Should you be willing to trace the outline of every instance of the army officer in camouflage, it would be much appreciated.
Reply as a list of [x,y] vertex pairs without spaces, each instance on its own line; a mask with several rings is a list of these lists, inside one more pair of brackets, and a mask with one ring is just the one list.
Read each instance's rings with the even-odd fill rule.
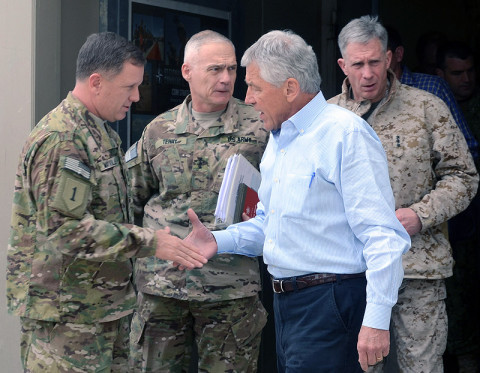
[[[207,30],[194,35],[186,44],[182,74],[189,84],[191,93],[182,104],[160,115],[147,126],[139,142],[126,153],[127,165],[131,171],[136,215],[143,220],[143,226],[158,229],[169,226],[174,234],[181,238],[186,237],[191,230],[186,212],[189,207],[196,209],[203,223],[210,229],[215,230],[214,213],[227,159],[236,152],[243,155],[257,168],[267,140],[267,133],[259,124],[258,115],[252,107],[232,97],[237,67],[234,47],[229,39],[215,32]],[[222,255],[214,258],[200,270],[184,272],[175,269],[169,263],[154,257],[138,259],[135,265],[135,279],[139,294],[139,305],[132,322],[131,331],[131,356],[132,370],[144,372],[177,372],[188,371],[193,343],[197,343],[199,359],[199,372],[255,372],[262,329],[266,321],[266,314],[257,294],[260,289],[259,266],[257,259],[233,255]]]
[[[399,367],[401,372],[443,372],[442,356],[446,345],[447,327],[445,278],[452,276],[453,260],[449,243],[441,227],[446,221],[466,208],[477,191],[478,175],[464,137],[444,102],[428,92],[401,84],[389,68],[392,52],[387,50],[387,32],[375,17],[366,16],[351,21],[340,32],[338,42],[342,57],[337,61],[347,77],[342,88],[342,93],[328,100],[352,111],[366,120],[376,132],[382,143],[388,159],[390,180],[395,199],[396,215],[411,237],[411,249],[403,256],[404,280],[399,292],[398,301],[391,313]],[[377,365],[376,371],[381,370],[381,365]]]
[[177,238],[162,231],[134,226],[130,189],[119,137],[105,122],[123,119],[131,104],[139,99],[138,86],[142,83],[145,60],[142,53],[125,39],[113,33],[92,34],[82,47],[78,55],[75,87],[61,103],[41,120],[32,131],[23,149],[16,177],[10,238],[8,249],[7,292],[9,312],[22,317],[21,356],[25,372],[97,372],[126,371],[126,361],[128,350],[128,315],[132,313],[136,300],[131,280],[132,268],[131,257],[153,256],[185,263],[189,267],[200,266],[207,260],[192,251]]

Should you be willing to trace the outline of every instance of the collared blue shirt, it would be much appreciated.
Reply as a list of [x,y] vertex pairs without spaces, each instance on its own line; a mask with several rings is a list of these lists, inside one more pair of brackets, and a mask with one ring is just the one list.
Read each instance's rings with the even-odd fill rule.
[[451,90],[447,82],[438,76],[420,73],[413,73],[405,66],[403,66],[403,72],[399,82],[432,93],[444,101],[448,106],[457,125],[463,133],[470,151],[474,159],[478,159],[478,143],[469,128],[462,111],[459,107]]
[[259,190],[260,201],[257,208],[257,215],[254,219],[230,226],[227,230],[214,232],[220,253],[224,252],[255,256],[262,255],[271,275],[276,278],[281,278],[313,273],[326,273],[347,274],[367,271],[367,305],[363,325],[381,329],[388,329],[391,310],[397,299],[397,292],[403,277],[401,256],[410,248],[410,238],[396,217],[386,158],[383,148],[376,134],[366,122],[348,110],[327,103],[320,92],[302,109],[281,125],[281,130],[272,132],[260,166],[262,180]]

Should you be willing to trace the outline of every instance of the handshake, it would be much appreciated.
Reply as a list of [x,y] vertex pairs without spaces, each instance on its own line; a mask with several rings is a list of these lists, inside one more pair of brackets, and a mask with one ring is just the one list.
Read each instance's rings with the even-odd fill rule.
[[217,244],[214,237],[210,231],[199,221],[198,217],[192,209],[188,209],[187,214],[192,224],[193,228],[192,232],[183,240],[171,235],[169,226],[162,230],[157,230],[155,233],[157,240],[156,257],[160,259],[173,261],[173,265],[177,267],[181,270],[187,269],[200,268],[212,257],[217,253]]

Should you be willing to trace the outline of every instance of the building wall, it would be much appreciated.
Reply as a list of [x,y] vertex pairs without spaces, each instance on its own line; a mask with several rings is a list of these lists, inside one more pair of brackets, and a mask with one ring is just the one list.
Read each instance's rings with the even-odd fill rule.
[[2,86],[0,93],[0,194],[2,210],[0,217],[0,241],[3,253],[0,258],[0,372],[18,373],[22,371],[19,355],[20,327],[17,317],[8,315],[6,308],[6,286],[5,282],[6,252],[9,231],[11,206],[15,173],[21,148],[33,125],[59,102],[74,85],[75,62],[78,50],[88,35],[98,31],[99,17],[99,0],[15,0],[0,0],[0,79]]
[[0,258],[0,357],[1,371],[14,373],[21,372],[21,368],[19,356],[19,327],[18,318],[6,314],[5,279],[6,253],[9,230],[10,212],[12,197],[14,177],[19,152],[22,144],[29,130],[33,117],[33,31],[33,18],[34,6],[32,0],[0,0],[0,36],[0,79],[2,86],[0,93],[0,195],[2,210],[0,217],[0,244],[2,248]]

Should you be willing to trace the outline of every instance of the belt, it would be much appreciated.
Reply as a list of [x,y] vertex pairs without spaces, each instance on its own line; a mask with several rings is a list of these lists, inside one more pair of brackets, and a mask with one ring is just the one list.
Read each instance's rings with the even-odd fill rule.
[[272,278],[272,283],[274,293],[283,293],[323,284],[337,281],[339,279],[341,280],[354,278],[365,277],[365,272],[360,273],[350,274],[341,274],[319,273],[311,274],[303,276],[287,278],[288,279],[276,279]]

